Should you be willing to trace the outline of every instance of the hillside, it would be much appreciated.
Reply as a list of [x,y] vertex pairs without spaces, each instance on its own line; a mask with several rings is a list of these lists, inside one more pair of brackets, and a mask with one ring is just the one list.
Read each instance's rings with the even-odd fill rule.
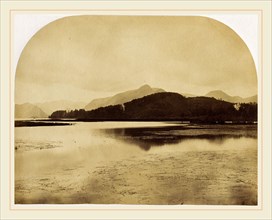
[[85,106],[85,110],[91,110],[112,105],[116,105],[125,103],[133,100],[139,98],[141,98],[148,95],[161,92],[166,92],[162,89],[156,88],[152,88],[148,85],[144,85],[139,88],[134,90],[127,91],[125,92],[119,93],[111,97],[96,99],[95,99]]
[[24,103],[26,104],[16,104],[15,107],[15,118],[19,119],[20,118],[47,118],[48,116],[43,110],[38,107],[34,105],[29,103]]
[[79,110],[69,112],[61,111],[54,112],[51,116],[51,118],[74,118],[88,120],[153,120],[157,121],[170,120],[185,120],[207,122],[231,120],[238,121],[240,120],[245,121],[257,121],[257,104],[242,104],[238,110],[234,108],[234,104],[213,98],[203,97],[191,97],[187,98],[177,93],[164,92],[150,95],[125,103],[122,105],[115,105],[99,108],[91,111]]

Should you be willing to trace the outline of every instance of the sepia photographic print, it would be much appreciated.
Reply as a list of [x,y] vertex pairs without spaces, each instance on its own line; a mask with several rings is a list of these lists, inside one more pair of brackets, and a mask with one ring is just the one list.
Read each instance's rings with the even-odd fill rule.
[[16,69],[15,87],[14,136],[14,195],[15,204],[114,204],[137,205],[228,205],[258,206],[258,144],[257,129],[258,121],[257,76],[256,67],[250,50],[241,37],[232,29],[220,21],[204,16],[164,16],[76,15],[63,17],[46,25],[31,38],[22,51]]

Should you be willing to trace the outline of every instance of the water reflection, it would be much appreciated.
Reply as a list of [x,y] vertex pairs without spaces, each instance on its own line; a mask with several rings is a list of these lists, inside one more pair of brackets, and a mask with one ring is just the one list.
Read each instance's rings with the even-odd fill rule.
[[15,134],[15,178],[15,204],[37,204],[41,203],[64,204],[88,203],[97,204],[195,204],[215,205],[229,204],[257,204],[257,127],[248,125],[233,125],[229,126],[215,125],[182,125],[166,123],[107,122],[101,123],[76,123],[72,126],[15,127]]
[[149,151],[153,147],[163,146],[167,144],[177,144],[189,140],[207,140],[208,142],[220,145],[224,143],[227,139],[231,138],[235,139],[239,139],[243,137],[253,138],[257,138],[257,132],[256,128],[252,127],[248,127],[244,130],[243,127],[224,127],[198,126],[187,127],[185,126],[173,126],[171,127],[153,127],[131,128],[115,128],[101,129],[100,131],[108,136],[125,142],[130,144],[134,144],[138,146],[145,151]]

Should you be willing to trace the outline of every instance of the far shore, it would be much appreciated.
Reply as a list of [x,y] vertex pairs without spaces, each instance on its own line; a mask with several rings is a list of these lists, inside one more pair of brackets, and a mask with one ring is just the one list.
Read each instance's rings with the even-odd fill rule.
[[[67,118],[41,118],[43,119],[36,118],[32,118],[34,119],[28,118],[30,119],[15,119],[15,127],[26,126],[54,126],[69,125],[73,125],[70,123],[62,123],[64,122],[165,122],[181,124],[207,124],[207,125],[211,124],[228,125],[239,124],[243,125],[250,124],[256,124],[257,126],[257,121],[233,121],[229,120],[221,121],[209,121],[191,120],[187,120],[169,119],[165,120],[135,119],[121,119],[117,120],[115,119],[89,119]],[[61,123],[57,123],[57,122],[61,122]]]
[[15,127],[27,127],[44,126],[62,126],[73,125],[70,123],[61,123],[50,121],[43,120],[39,121],[29,120],[23,120],[21,121],[15,121]]

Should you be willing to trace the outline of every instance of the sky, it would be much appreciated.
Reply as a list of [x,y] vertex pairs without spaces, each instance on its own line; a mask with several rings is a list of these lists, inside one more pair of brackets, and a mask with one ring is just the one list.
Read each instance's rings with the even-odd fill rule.
[[113,95],[119,92],[138,88],[144,84],[174,92],[203,95],[213,90],[222,90],[231,95],[238,95],[242,97],[247,97],[257,94],[257,76],[253,59],[248,48],[242,39],[229,27],[213,19],[200,16],[99,16],[88,15],[84,16],[69,16],[50,23],[35,34],[27,44],[21,53],[16,70],[15,103],[33,102],[43,102],[57,100],[67,100],[88,102],[93,99]]

